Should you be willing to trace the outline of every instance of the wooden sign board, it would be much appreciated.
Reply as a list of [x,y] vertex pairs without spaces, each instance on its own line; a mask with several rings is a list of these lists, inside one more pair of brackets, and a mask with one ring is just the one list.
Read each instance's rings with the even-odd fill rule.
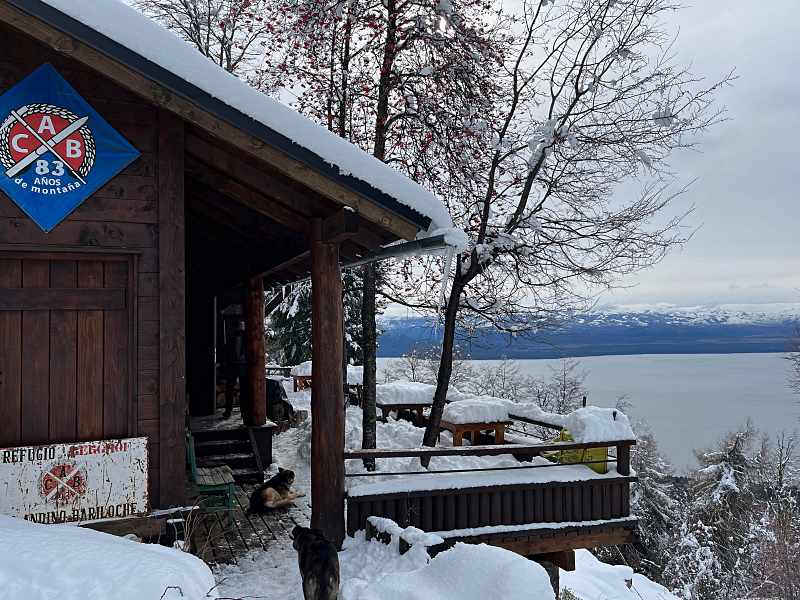
[[128,518],[146,513],[148,509],[148,464],[147,437],[9,448],[0,448],[0,514],[22,518],[39,523],[79,523],[104,519]]

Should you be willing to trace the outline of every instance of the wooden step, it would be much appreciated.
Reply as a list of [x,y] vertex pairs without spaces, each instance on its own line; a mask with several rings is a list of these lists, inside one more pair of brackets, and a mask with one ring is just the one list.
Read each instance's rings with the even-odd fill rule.
[[256,469],[254,468],[236,468],[232,469],[235,482],[237,483],[252,483],[259,484],[264,482],[264,474]]
[[254,453],[252,451],[248,452],[230,453],[198,456],[197,461],[199,466],[207,466],[225,464],[232,468],[246,468],[257,469],[257,462]]
[[252,445],[249,439],[245,440],[235,439],[224,439],[218,440],[195,441],[195,451],[198,459],[210,455],[219,455],[241,453],[252,453]]
[[249,440],[249,434],[247,428],[243,427],[238,427],[227,429],[207,429],[193,430],[192,433],[196,444],[202,442],[211,441],[234,440]]

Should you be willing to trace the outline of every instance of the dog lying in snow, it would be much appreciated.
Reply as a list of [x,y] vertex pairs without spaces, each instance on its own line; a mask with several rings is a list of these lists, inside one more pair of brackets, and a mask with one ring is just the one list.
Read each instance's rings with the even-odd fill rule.
[[340,572],[337,549],[324,535],[320,530],[297,526],[292,530],[293,546],[298,553],[298,561],[302,579],[304,596],[305,600],[338,600],[339,596]]
[[293,503],[296,498],[305,496],[305,494],[292,491],[290,488],[294,481],[295,475],[293,471],[279,468],[276,475],[264,483],[256,487],[251,495],[249,511],[253,513],[267,512],[268,510],[287,506]]

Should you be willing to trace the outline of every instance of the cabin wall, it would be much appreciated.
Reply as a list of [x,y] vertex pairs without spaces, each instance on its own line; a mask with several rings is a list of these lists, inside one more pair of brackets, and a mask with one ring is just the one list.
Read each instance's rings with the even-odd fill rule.
[[[28,37],[4,25],[0,29],[3,40],[3,55],[0,59],[0,94],[47,61],[119,132],[141,152],[141,156],[49,233],[44,233],[6,197],[0,193],[0,250],[24,250],[33,253],[50,251],[100,252],[129,258],[132,271],[129,298],[134,298],[130,339],[129,386],[125,403],[127,430],[131,435],[146,435],[149,439],[150,504],[155,507],[177,504],[183,500],[184,464],[183,436],[185,396],[184,321],[183,123],[76,61],[56,53]],[[34,378],[21,380],[16,392],[0,385],[0,413],[7,416],[14,411],[13,395],[18,393],[17,405],[41,405],[40,416],[46,423],[49,409],[58,398],[51,397],[52,385],[43,385]],[[14,434],[0,428],[0,445],[35,443],[43,441]],[[70,412],[66,419],[75,419],[77,439],[91,439],[96,431],[86,432],[81,426],[82,415]],[[68,395],[71,401],[81,402],[80,388]],[[56,378],[51,368],[40,377]],[[8,272],[12,263],[2,263]]]

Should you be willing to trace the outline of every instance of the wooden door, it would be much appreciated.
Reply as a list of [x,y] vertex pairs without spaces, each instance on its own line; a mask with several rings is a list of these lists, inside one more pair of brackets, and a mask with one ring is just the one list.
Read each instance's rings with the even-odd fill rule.
[[109,439],[136,434],[136,425],[132,375],[135,351],[133,325],[135,304],[132,256],[0,252],[0,446]]

